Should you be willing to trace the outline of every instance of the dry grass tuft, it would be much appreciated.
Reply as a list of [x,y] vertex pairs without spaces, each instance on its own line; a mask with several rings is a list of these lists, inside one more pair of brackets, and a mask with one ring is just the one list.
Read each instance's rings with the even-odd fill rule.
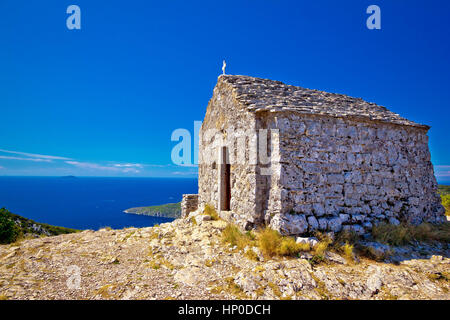
[[[292,237],[281,236],[279,232],[267,227],[254,233],[252,232],[248,232],[244,233],[239,230],[239,228],[232,224],[228,224],[222,232],[222,241],[236,247],[241,250],[247,247],[258,247],[263,255],[267,257],[282,256],[295,256],[302,252],[311,250],[309,244],[300,243],[296,243],[295,239]],[[257,260],[258,258],[256,253],[252,250],[247,250],[244,255],[250,259]]]
[[263,254],[270,257],[277,255],[279,247],[281,246],[281,242],[282,238],[280,234],[276,231],[266,227],[258,233],[258,246]]
[[416,227],[412,227],[412,235],[413,239],[420,241],[431,241],[450,242],[450,222],[446,222],[446,223],[438,225],[428,224],[429,223],[424,223]]
[[251,260],[258,261],[260,260],[257,254],[254,250],[247,250],[244,254],[247,258]]
[[276,284],[272,282],[268,282],[268,288],[269,286],[272,290],[273,294],[279,298],[283,297],[282,296],[282,293],[278,286],[277,284],[276,286]]
[[234,278],[232,277],[228,277],[226,278],[225,279],[225,286],[221,287],[217,287],[215,291],[221,292],[222,290],[229,293],[233,294],[237,299],[247,299],[249,298],[241,288],[234,282]]
[[291,237],[287,237],[287,238],[282,239],[281,244],[279,250],[279,255],[284,256],[293,256],[297,255],[300,250],[299,249],[299,244],[296,243],[295,239]]
[[297,256],[301,252],[310,250],[309,244],[297,243],[293,237],[282,236],[279,232],[266,227],[257,234],[258,246],[263,254],[270,257],[277,256]]
[[213,206],[208,204],[207,203],[204,209],[203,214],[210,216],[212,220],[218,220],[219,218],[219,216],[217,212]]
[[341,251],[343,252],[344,256],[347,260],[351,262],[354,261],[354,254],[353,252],[354,246],[350,244],[346,243],[342,246],[341,247]]
[[324,234],[320,233],[316,233],[315,235],[320,241],[314,247],[312,251],[313,256],[310,262],[313,265],[317,265],[322,263],[326,261],[325,256],[326,251],[330,250],[330,245],[333,244],[333,240],[328,236]]
[[446,242],[450,242],[450,223],[448,222],[438,225],[424,223],[418,226],[415,226],[407,224],[401,224],[397,226],[390,224],[381,224],[377,225],[372,228],[372,235],[375,240],[387,244],[396,246],[405,245],[414,240],[426,242],[435,241]]
[[224,230],[222,232],[222,241],[229,244],[233,247],[236,246],[240,250],[244,249],[247,246],[252,246],[253,244],[253,240],[251,236],[249,236],[249,233],[242,233],[237,226],[230,224],[228,224]]
[[314,250],[314,254],[316,255],[323,256],[327,250],[329,246],[332,242],[331,239],[325,239],[319,242],[319,243],[315,245]]
[[346,243],[351,244],[355,244],[359,242],[360,238],[360,236],[355,232],[353,231],[345,230],[336,234],[336,237],[334,243],[339,244],[344,244]]

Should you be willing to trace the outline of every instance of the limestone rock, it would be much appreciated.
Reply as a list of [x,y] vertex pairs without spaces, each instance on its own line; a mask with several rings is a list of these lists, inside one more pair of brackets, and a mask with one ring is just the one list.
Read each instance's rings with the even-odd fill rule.
[[247,293],[251,293],[257,290],[260,286],[260,281],[263,279],[258,275],[250,272],[244,271],[246,272],[242,271],[237,274],[237,275],[234,281],[239,287]]
[[203,271],[199,267],[195,266],[191,266],[180,270],[176,272],[174,276],[174,280],[181,283],[189,286],[193,286],[197,284],[204,275]]
[[366,283],[367,287],[371,294],[374,294],[379,292],[383,284],[381,276],[381,271],[379,267],[374,266],[370,266],[366,272],[370,275]]
[[344,258],[337,254],[333,252],[327,251],[325,254],[325,258],[330,261],[335,263],[342,264],[347,264],[347,262]]
[[270,223],[270,227],[278,231],[283,234],[290,235],[296,235],[304,233],[308,228],[308,224],[304,215],[283,214],[285,215],[277,215],[272,219]]
[[394,218],[390,218],[389,221],[389,223],[395,225],[399,225],[400,223],[400,221],[398,219]]
[[301,237],[297,237],[296,239],[296,243],[302,243],[309,244],[312,249],[318,242],[319,242],[317,238],[313,237],[307,237],[309,238]]

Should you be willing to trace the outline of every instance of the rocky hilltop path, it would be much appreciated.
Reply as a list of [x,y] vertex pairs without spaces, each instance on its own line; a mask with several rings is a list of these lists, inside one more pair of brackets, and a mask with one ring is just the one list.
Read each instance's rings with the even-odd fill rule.
[[305,259],[282,259],[258,261],[247,258],[243,253],[221,242],[221,232],[227,224],[222,221],[200,221],[197,225],[186,219],[178,219],[173,222],[150,228],[93,231],[27,240],[17,244],[0,246],[0,299],[234,299],[238,298],[267,299],[450,299],[448,274],[450,261],[445,253],[426,259],[405,259],[397,265],[362,259],[357,263],[348,263],[337,255],[327,263],[313,266]]

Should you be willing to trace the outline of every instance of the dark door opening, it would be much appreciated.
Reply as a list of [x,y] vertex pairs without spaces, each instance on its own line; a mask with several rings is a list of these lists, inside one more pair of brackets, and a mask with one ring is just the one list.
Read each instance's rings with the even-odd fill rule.
[[220,184],[220,210],[225,211],[230,211],[231,209],[231,166],[228,160],[228,152],[227,147],[222,147],[221,161]]
[[230,164],[225,164],[225,173],[224,171],[225,179],[225,199],[224,210],[226,211],[230,211],[231,193],[231,181],[230,168]]

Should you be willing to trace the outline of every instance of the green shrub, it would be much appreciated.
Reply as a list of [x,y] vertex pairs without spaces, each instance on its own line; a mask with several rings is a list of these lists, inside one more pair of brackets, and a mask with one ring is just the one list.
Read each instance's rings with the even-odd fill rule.
[[[7,210],[3,208],[4,209],[0,209],[0,215],[1,219],[0,228],[0,243],[9,243],[15,241],[20,237],[28,235],[53,235],[66,234],[70,233],[79,232],[79,230],[45,224],[46,223],[38,223],[34,221],[12,213]],[[34,225],[40,226],[43,231],[37,231],[34,229]],[[10,221],[14,222],[12,225]]]
[[8,211],[4,209],[0,209],[0,243],[2,244],[6,244],[11,243],[16,241],[19,236],[20,232],[14,221],[11,217]]

